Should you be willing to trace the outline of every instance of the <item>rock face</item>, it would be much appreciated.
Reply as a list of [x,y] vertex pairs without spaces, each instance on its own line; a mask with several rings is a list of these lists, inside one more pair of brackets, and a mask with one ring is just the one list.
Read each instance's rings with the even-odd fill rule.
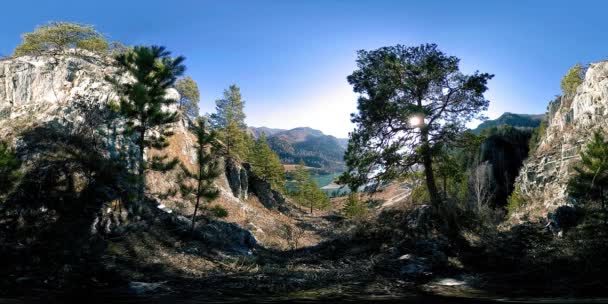
[[261,179],[254,174],[248,164],[246,164],[245,167],[247,169],[247,173],[249,177],[249,186],[250,192],[256,195],[260,201],[266,208],[271,209],[276,209],[282,212],[287,212],[289,211],[286,205],[286,200],[284,196],[279,192],[273,189],[269,183]]
[[247,199],[248,190],[249,186],[247,170],[240,164],[231,159],[227,159],[225,162],[225,172],[228,183],[233,194],[236,198]]
[[[126,159],[126,167],[133,169],[136,163],[132,156],[137,154],[137,147],[130,138],[120,135],[123,122],[118,117],[107,124],[101,117],[91,117],[87,114],[91,108],[101,108],[118,97],[111,84],[105,80],[105,76],[116,74],[111,58],[96,55],[80,50],[71,50],[60,54],[7,58],[0,60],[0,139],[9,141],[16,146],[25,158],[35,158],[37,153],[31,149],[38,140],[24,141],[24,131],[43,128],[57,130],[69,137],[75,129],[88,130],[92,133],[99,132],[98,137],[103,139],[99,146],[103,153],[103,157],[110,159],[114,155]],[[250,178],[251,174],[242,164],[232,161],[225,161],[225,175],[216,180],[216,185],[220,188],[222,197],[218,200],[218,204],[231,205],[231,221],[242,220],[246,214],[258,212],[258,207],[275,209],[286,201],[281,194],[271,189],[264,181]],[[167,206],[166,211],[189,216],[193,211],[193,205],[178,197],[162,196],[169,193],[180,193],[176,182],[179,172],[158,172],[150,171],[146,177],[148,187],[158,205]],[[178,159],[191,171],[195,171],[196,157],[195,149],[196,139],[188,128],[189,120],[185,118],[170,126],[174,134],[169,139],[169,146],[162,151],[146,151],[147,158],[158,155]],[[124,210],[119,206],[121,202],[113,201],[104,202],[90,224],[88,230],[92,233],[117,233],[128,220]],[[259,195],[263,206],[251,206],[248,201],[248,192]],[[169,98],[180,99],[176,90],[170,88],[167,92]],[[174,107],[167,107],[165,111],[175,111]]]
[[237,198],[246,200],[249,192],[250,193],[254,194],[266,208],[278,210],[282,212],[288,212],[286,205],[286,199],[281,193],[273,189],[269,183],[261,179],[254,174],[248,164],[241,164],[229,159],[225,161],[225,172],[228,183],[233,195]]
[[585,74],[584,81],[572,96],[559,97],[548,105],[547,119],[548,125],[546,132],[542,137],[537,150],[533,152],[524,164],[516,181],[516,186],[527,199],[528,204],[513,214],[514,218],[531,217],[543,217],[558,207],[569,203],[566,189],[568,181],[574,171],[573,167],[580,159],[579,152],[596,130],[606,134],[608,130],[608,61],[591,64]]
[[507,128],[502,131],[497,130],[490,134],[483,142],[480,147],[479,154],[479,158],[480,162],[486,162],[491,165],[491,179],[494,186],[494,205],[501,207],[506,205],[508,196],[511,194],[515,180],[524,161],[528,157],[529,141],[532,130],[526,129]]
[[[74,54],[55,56],[26,56],[0,61],[0,120],[7,119],[23,123],[41,123],[57,118],[77,120],[76,101],[85,100],[91,103],[106,102],[114,97],[110,84],[104,81],[104,76],[112,73],[114,69],[108,61],[103,58],[91,56],[79,56]],[[0,131],[9,132],[8,128],[16,124],[0,124]]]
[[[100,56],[81,50],[69,50],[62,54],[33,56],[24,56],[0,60],[0,121],[10,119],[11,123],[0,124],[0,137],[6,137],[14,134],[25,128],[55,120],[60,123],[84,124],[86,119],[83,115],[83,107],[88,107],[105,104],[117,100],[117,95],[109,82],[105,81],[105,76],[116,74],[116,68],[112,65],[112,58]],[[179,95],[175,89],[171,89],[167,91],[167,98],[179,99]],[[175,111],[176,107],[164,109],[168,111]]]

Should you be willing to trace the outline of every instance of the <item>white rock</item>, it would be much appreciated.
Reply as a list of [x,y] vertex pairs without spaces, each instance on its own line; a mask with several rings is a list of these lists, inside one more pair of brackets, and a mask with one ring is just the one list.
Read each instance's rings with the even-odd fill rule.
[[608,135],[608,61],[590,64],[583,82],[577,89],[573,97],[567,98],[562,97],[550,103],[548,107],[548,124],[545,135],[541,139],[537,149],[525,162],[516,181],[516,188],[520,189],[522,193],[528,197],[528,203],[520,212],[512,215],[516,218],[523,218],[524,216],[545,217],[547,212],[551,212],[560,206],[568,203],[567,194],[567,182],[574,172],[572,166],[580,160],[579,153],[596,130]]

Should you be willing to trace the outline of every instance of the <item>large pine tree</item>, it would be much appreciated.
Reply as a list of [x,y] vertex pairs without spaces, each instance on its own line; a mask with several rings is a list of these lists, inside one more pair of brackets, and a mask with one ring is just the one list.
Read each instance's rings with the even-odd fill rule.
[[[119,75],[107,78],[116,88],[120,96],[119,111],[127,120],[126,131],[127,135],[135,135],[135,142],[138,147],[138,201],[142,201],[144,197],[145,185],[145,169],[150,168],[163,170],[171,167],[177,163],[173,161],[169,164],[163,164],[164,157],[153,157],[150,164],[146,163],[144,155],[146,148],[162,149],[167,146],[166,138],[172,134],[167,130],[167,125],[176,121],[177,114],[166,109],[176,101],[167,97],[166,91],[173,87],[177,77],[184,73],[183,57],[172,58],[166,48],[159,46],[136,46],[133,50],[116,56],[116,62],[119,69]],[[133,81],[122,81],[126,78]]]
[[389,181],[408,173],[419,164],[423,164],[427,188],[433,205],[438,206],[441,201],[433,169],[433,157],[438,147],[449,144],[455,140],[456,135],[466,129],[466,123],[473,119],[480,117],[480,113],[488,108],[489,101],[482,95],[487,89],[486,84],[493,75],[476,72],[470,76],[460,72],[458,58],[444,54],[433,43],[414,47],[398,46],[386,47],[371,51],[358,51],[357,68],[347,79],[358,95],[358,113],[352,114],[352,121],[356,124],[356,128],[351,134],[345,158],[349,170],[341,179],[354,189],[368,182],[370,178],[374,178],[376,182]]
[[215,128],[224,129],[228,127],[230,123],[234,123],[241,129],[245,129],[246,125],[244,121],[246,117],[244,110],[245,101],[242,98],[240,89],[237,85],[233,84],[228,89],[224,90],[223,97],[224,98],[216,100],[216,113],[211,115],[211,122]]
[[245,159],[248,155],[249,143],[246,132],[246,125],[244,121],[245,117],[244,110],[244,102],[241,95],[239,86],[232,85],[224,91],[224,98],[216,100],[216,112],[211,115],[210,120],[213,127],[219,130],[219,138],[224,144],[226,148],[228,158],[238,158]]

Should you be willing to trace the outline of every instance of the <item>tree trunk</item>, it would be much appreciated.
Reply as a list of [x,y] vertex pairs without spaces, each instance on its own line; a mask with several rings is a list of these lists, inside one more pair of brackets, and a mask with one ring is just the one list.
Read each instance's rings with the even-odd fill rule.
[[432,155],[429,142],[428,141],[428,131],[427,126],[421,126],[421,150],[423,161],[424,171],[426,182],[427,189],[429,193],[431,204],[435,207],[439,207],[441,203],[441,199],[436,186],[435,178],[432,165]]
[[[197,196],[195,207],[192,217],[192,224],[191,229],[192,233],[193,233],[195,229],[196,217],[199,206],[200,200],[200,195],[197,194]],[[201,192],[200,191],[200,181],[199,183],[198,189],[197,193]]]
[[142,127],[142,130],[140,131],[139,148],[140,149],[139,154],[139,162],[138,173],[139,177],[138,198],[138,205],[137,210],[140,211],[140,207],[143,202],[144,198],[145,186],[145,162],[144,158],[145,152],[145,128]]

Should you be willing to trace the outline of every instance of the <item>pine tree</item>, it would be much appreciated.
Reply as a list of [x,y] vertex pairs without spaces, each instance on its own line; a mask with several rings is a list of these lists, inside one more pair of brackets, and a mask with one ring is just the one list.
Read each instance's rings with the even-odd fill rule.
[[192,118],[196,118],[199,114],[199,108],[198,104],[200,100],[200,94],[198,86],[196,82],[190,77],[185,77],[177,80],[175,84],[175,89],[180,93],[180,99],[178,104],[181,111],[188,116]]
[[578,200],[583,203],[599,203],[601,210],[604,215],[604,223],[608,223],[608,211],[606,206],[608,199],[608,143],[600,133],[595,132],[592,139],[580,153],[581,159],[581,164],[575,168],[576,175],[571,178],[568,185],[568,191],[570,196]]
[[229,158],[238,157],[242,159],[246,158],[248,153],[249,145],[247,141],[247,134],[233,121],[231,121],[226,128],[219,130],[219,138],[224,144],[226,148],[226,153]]
[[232,85],[225,90],[223,99],[216,100],[216,113],[211,114],[210,121],[213,127],[219,130],[219,137],[226,147],[227,154],[228,158],[239,157],[244,160],[248,155],[248,150],[250,146],[249,138],[247,137],[244,110],[244,102],[241,95],[239,86]]
[[301,160],[293,175],[294,177],[294,188],[292,195],[298,204],[309,207],[311,215],[314,209],[326,209],[329,205],[329,198],[318,186],[311,178],[302,161]]
[[[171,135],[166,126],[176,121],[177,117],[176,113],[167,112],[164,108],[176,102],[166,97],[166,91],[174,86],[177,77],[184,72],[183,57],[170,58],[170,53],[160,46],[136,46],[133,50],[123,54],[118,54],[115,58],[121,74],[116,77],[107,77],[108,81],[114,85],[120,95],[120,102],[117,109],[127,120],[126,131],[127,135],[136,135],[135,142],[138,147],[138,201],[142,201],[144,197],[145,185],[145,171],[147,167],[156,170],[168,170],[178,163],[174,160],[168,163],[164,163],[165,157],[154,157],[148,165],[144,159],[145,148],[151,148],[162,149],[168,145],[166,138]],[[124,82],[120,80],[124,77],[130,77],[135,81]]]
[[228,89],[224,90],[224,94],[223,99],[216,100],[216,113],[211,115],[211,122],[214,127],[218,129],[226,129],[230,123],[235,123],[238,128],[245,129],[246,125],[244,121],[246,116],[244,112],[244,106],[245,102],[242,98],[239,87],[233,84]]
[[260,137],[255,142],[249,156],[249,161],[255,174],[264,180],[268,181],[275,190],[283,191],[285,187],[285,178],[284,169],[277,154],[273,151],[271,149],[267,142],[266,136],[263,132]]
[[216,199],[219,195],[219,191],[214,184],[214,180],[221,175],[221,171],[216,153],[217,133],[208,129],[206,122],[203,118],[199,118],[193,128],[193,131],[197,139],[196,149],[197,153],[196,172],[191,172],[183,165],[181,166],[185,177],[195,181],[195,186],[190,186],[183,178],[180,182],[180,190],[183,197],[195,202],[195,208],[192,217],[192,231],[195,227],[197,213],[199,209],[201,199],[210,202]]
[[388,182],[403,176],[417,166],[422,165],[425,176],[425,180],[431,203],[437,207],[443,202],[436,184],[433,156],[439,146],[452,144],[460,133],[466,129],[466,124],[471,120],[481,117],[481,113],[487,109],[489,102],[483,95],[487,89],[487,83],[494,75],[476,72],[467,76],[460,71],[458,58],[444,54],[433,44],[424,44],[416,47],[408,47],[401,45],[385,47],[370,51],[359,51],[357,62],[358,69],[348,76],[348,81],[359,95],[358,102],[359,112],[352,115],[352,122],[356,124],[356,128],[350,135],[349,143],[344,157],[348,170],[340,179],[348,184],[351,189],[357,189],[372,179],[376,182]]

